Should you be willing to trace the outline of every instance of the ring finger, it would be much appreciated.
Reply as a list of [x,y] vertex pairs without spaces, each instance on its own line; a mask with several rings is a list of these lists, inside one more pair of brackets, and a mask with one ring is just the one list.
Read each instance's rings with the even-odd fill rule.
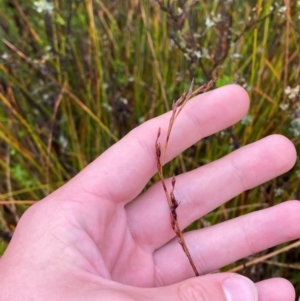
[[[300,234],[299,218],[300,212],[300,201],[289,201],[270,208],[245,215],[217,225],[194,231],[184,234],[189,250],[200,275],[209,273],[240,259],[287,241],[299,238]],[[175,239],[154,252],[154,258],[156,269],[156,279],[158,279],[158,285],[166,285],[184,280],[194,275],[186,256],[182,250],[176,239]]]
[[[184,228],[194,221],[246,190],[250,189],[267,181],[289,170],[294,164],[296,156],[294,147],[290,141],[284,137],[279,135],[273,135],[246,146],[228,155],[223,158],[192,171],[176,177],[175,195],[180,202],[177,212],[178,219],[181,229]],[[174,232],[171,228],[169,214],[170,210],[165,199],[164,193],[160,183],[156,183],[147,191],[126,207],[128,218],[128,223],[135,241],[140,245],[149,248],[149,246],[154,250],[165,244],[174,237]],[[166,181],[168,187],[171,187],[171,178]]]

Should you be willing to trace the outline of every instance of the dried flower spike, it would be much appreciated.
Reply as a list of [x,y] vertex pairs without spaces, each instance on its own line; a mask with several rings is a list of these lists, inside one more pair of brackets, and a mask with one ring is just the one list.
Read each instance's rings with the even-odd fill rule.
[[184,92],[181,97],[177,100],[173,102],[172,109],[172,114],[169,123],[166,139],[162,150],[159,140],[161,133],[161,129],[159,128],[156,140],[155,147],[156,156],[157,162],[157,166],[158,172],[170,210],[171,225],[176,235],[178,241],[186,255],[194,272],[196,276],[200,276],[198,272],[185,242],[184,237],[178,223],[176,210],[180,204],[175,197],[174,192],[176,181],[175,176],[173,176],[172,181],[172,189],[168,192],[165,181],[163,173],[163,167],[166,154],[173,126],[176,119],[189,99],[198,94],[207,90],[212,86],[216,79],[214,79],[195,90],[193,90],[194,80],[191,84],[188,93]]

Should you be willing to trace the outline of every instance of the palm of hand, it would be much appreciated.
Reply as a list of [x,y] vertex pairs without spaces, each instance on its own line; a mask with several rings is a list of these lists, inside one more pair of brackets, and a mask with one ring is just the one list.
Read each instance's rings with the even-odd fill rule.
[[[45,226],[45,229],[51,229],[53,224],[53,219],[61,220],[53,230],[48,231],[45,240],[53,243],[52,247],[58,257],[59,265],[66,268],[76,269],[85,273],[105,279],[136,286],[145,286],[150,287],[155,285],[153,254],[150,248],[143,250],[133,238],[127,222],[127,215],[124,206],[115,204],[110,200],[99,198],[94,196],[86,197],[82,196],[78,201],[70,201],[61,204]],[[82,203],[81,199],[88,199],[88,204]],[[57,206],[56,202],[53,206]]]

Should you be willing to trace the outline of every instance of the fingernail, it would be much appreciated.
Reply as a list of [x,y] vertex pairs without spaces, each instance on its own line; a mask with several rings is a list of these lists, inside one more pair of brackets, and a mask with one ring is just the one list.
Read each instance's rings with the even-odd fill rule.
[[222,283],[222,287],[227,301],[256,301],[258,300],[256,287],[255,286],[253,282],[247,278],[242,276],[231,276],[233,277],[226,278]]

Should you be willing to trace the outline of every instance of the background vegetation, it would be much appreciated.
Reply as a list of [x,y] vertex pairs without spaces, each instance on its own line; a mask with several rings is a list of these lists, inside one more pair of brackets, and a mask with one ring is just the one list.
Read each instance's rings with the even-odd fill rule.
[[[172,101],[188,88],[192,78],[200,85],[217,76],[216,86],[234,82],[244,86],[248,91],[252,101],[249,115],[236,125],[222,132],[205,139],[192,147],[170,165],[168,172],[177,174],[197,167],[221,157],[234,149],[273,133],[282,133],[291,139],[299,150],[300,140],[299,69],[300,37],[300,1],[248,0],[176,0],[165,1],[145,0],[52,0],[0,0],[0,227],[0,251],[4,251],[15,226],[26,208],[63,184],[111,145],[141,123],[168,110]],[[214,224],[251,211],[271,206],[288,199],[300,198],[300,166],[298,162],[292,171],[260,187],[244,193],[193,224],[193,228]],[[300,294],[300,242],[296,241],[252,256],[223,269],[227,270],[235,267],[255,281],[275,276],[282,276],[291,280]],[[238,268],[244,262],[246,266]]]

